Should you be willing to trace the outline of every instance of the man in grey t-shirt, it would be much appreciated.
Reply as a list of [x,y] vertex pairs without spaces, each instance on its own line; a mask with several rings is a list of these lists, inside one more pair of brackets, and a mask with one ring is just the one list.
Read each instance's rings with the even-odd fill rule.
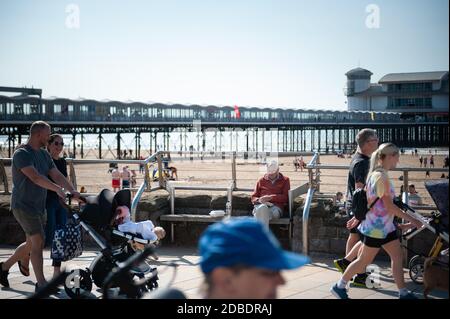
[[[64,200],[66,191],[70,192],[75,198],[79,198],[79,194],[55,166],[48,152],[41,148],[46,146],[50,135],[50,126],[41,120],[32,124],[30,130],[30,137],[27,144],[18,148],[14,153],[12,161],[12,171],[13,187],[11,199],[11,209],[16,219],[26,234],[26,242],[21,244],[10,258],[4,262],[0,263],[0,284],[8,288],[10,286],[7,277],[11,266],[18,262],[21,273],[28,276],[30,272],[19,263],[30,255],[31,261],[37,282],[36,288],[40,287],[46,283],[43,271],[43,247],[44,243],[46,214],[45,208],[47,189],[55,192]],[[47,176],[51,177],[55,182],[50,181]]]

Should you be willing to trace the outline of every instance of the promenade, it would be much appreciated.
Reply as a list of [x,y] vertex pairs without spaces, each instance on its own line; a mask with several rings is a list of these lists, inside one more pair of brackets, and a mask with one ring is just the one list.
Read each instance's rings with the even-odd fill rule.
[[[339,279],[340,274],[333,266],[333,260],[336,256],[312,255],[312,263],[299,269],[282,272],[287,284],[279,288],[279,298],[284,299],[334,299],[328,289]],[[189,299],[202,297],[199,289],[204,278],[198,265],[200,257],[195,247],[187,248],[168,246],[158,248],[159,261],[151,260],[151,264],[157,266],[160,278],[159,283],[160,287],[166,287],[172,281],[171,287],[180,289]],[[359,299],[397,299],[397,290],[391,274],[388,261],[378,261],[374,263],[380,267],[380,273],[381,287],[377,289],[358,288],[352,287],[349,291],[350,298]],[[34,273],[29,277],[25,277],[20,273],[17,264],[11,268],[9,277],[10,288],[0,287],[0,299],[21,299],[26,298],[34,292]],[[85,250],[81,256],[63,265],[69,269],[80,267],[83,268],[88,267],[98,251],[91,248]],[[419,298],[423,298],[422,292],[423,287],[412,282],[409,277],[407,270],[405,268],[405,277],[408,288]],[[44,250],[44,271],[47,278],[51,278],[52,270],[49,250]],[[0,246],[0,261],[11,255],[15,247],[7,246]],[[434,290],[429,297],[435,299],[448,299],[448,292]],[[49,298],[64,299],[68,298],[62,287],[60,293]],[[97,297],[101,296],[100,290],[93,284],[92,294]],[[174,267],[168,266],[173,263],[178,264],[174,279]]]

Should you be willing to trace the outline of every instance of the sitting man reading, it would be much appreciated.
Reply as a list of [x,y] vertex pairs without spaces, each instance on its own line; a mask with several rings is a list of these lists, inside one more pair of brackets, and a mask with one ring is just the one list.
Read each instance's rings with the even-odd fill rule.
[[268,227],[269,221],[273,218],[280,218],[287,207],[288,203],[288,192],[290,188],[290,182],[289,178],[282,175],[279,171],[279,167],[277,161],[271,161],[267,166],[267,174],[258,180],[253,194],[252,195],[251,200],[254,205],[253,214],[255,218],[259,220]]

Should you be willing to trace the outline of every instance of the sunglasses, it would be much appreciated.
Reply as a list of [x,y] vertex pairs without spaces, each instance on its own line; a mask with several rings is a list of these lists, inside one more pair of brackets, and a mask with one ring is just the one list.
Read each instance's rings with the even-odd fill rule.
[[60,142],[56,141],[53,143],[55,146],[64,146],[64,142]]

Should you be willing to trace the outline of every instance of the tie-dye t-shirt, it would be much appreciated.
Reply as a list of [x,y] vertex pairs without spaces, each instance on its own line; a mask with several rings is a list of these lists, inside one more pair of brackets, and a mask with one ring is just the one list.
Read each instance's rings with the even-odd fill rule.
[[[372,209],[367,212],[366,217],[357,228],[364,235],[372,238],[381,239],[386,238],[388,234],[396,230],[396,228],[393,222],[394,215],[388,213],[381,198],[384,193],[384,181],[387,177],[387,174],[376,171],[371,174],[366,185],[366,187],[368,202],[371,203],[375,200],[377,196],[380,198],[372,208]],[[391,181],[389,179],[390,193],[393,199],[395,196],[394,188]]]

